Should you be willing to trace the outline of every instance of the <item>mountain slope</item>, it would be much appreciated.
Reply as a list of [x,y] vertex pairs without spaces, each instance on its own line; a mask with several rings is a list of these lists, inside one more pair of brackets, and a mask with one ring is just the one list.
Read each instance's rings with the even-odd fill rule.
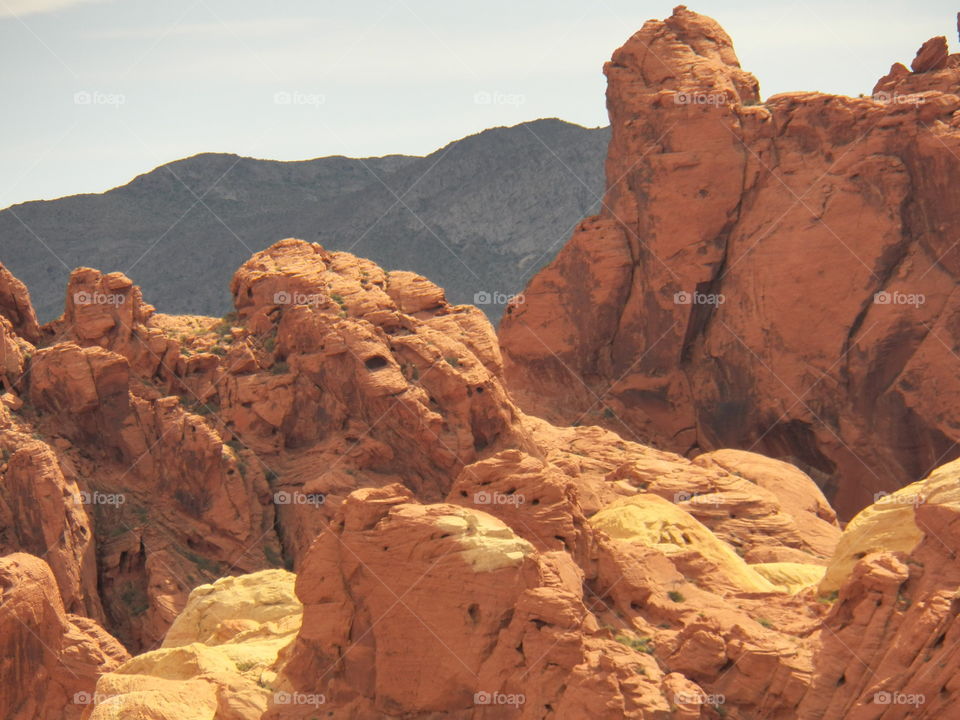
[[[106,193],[21,204],[0,212],[0,259],[30,286],[41,321],[53,319],[63,311],[63,289],[71,269],[83,265],[127,272],[164,312],[222,315],[231,307],[226,289],[233,269],[251,254],[284,237],[300,237],[368,257],[387,268],[412,270],[428,276],[446,289],[451,302],[473,302],[476,293],[507,294],[519,292],[531,275],[553,257],[579,218],[594,210],[603,187],[603,159],[609,134],[607,129],[588,129],[557,120],[540,120],[508,128],[492,129],[452,143],[426,157],[392,156],[364,159],[330,157],[298,162],[268,161],[223,154],[203,154],[164,165]],[[482,306],[495,321],[502,311],[503,301]]]

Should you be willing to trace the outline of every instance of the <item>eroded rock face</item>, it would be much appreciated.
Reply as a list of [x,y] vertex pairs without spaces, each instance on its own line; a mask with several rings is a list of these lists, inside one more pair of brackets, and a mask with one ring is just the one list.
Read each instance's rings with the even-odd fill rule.
[[0,489],[0,505],[4,517],[0,524],[7,535],[3,543],[5,552],[24,551],[45,559],[56,579],[62,602],[67,612],[84,615],[103,623],[104,618],[99,595],[93,527],[83,507],[84,496],[75,481],[65,477],[55,454],[45,443],[10,432],[4,432],[0,441],[8,458],[2,473],[3,483]]
[[[500,353],[490,324],[474,306],[449,306],[437,286],[411,273],[386,273],[374,264],[345,253],[329,253],[318,245],[287,239],[254,256],[237,272],[232,285],[238,316],[246,330],[226,354],[227,363],[249,351],[250,360],[228,368],[218,389],[219,417],[244,445],[270,458],[280,477],[274,489],[290,501],[279,504],[285,544],[297,562],[316,534],[328,524],[339,502],[356,487],[403,482],[425,500],[439,500],[448,493],[453,478],[463,466],[500,448],[524,446],[518,413],[502,387]],[[323,503],[297,502],[298,498],[321,498]]]
[[[289,651],[278,681],[280,690],[304,697],[323,697],[325,709],[351,717],[372,717],[385,715],[467,717],[573,717],[585,713],[601,717],[670,717],[665,677],[651,657],[611,640],[584,604],[581,573],[564,552],[540,552],[490,515],[452,505],[419,505],[404,487],[357,491],[343,504],[336,528],[321,536],[311,550],[298,581],[298,594],[305,604],[303,630]],[[316,709],[276,702],[265,718],[307,717]],[[684,681],[691,693],[699,691],[694,684]]]
[[61,436],[63,448],[83,447],[98,460],[95,471],[88,458],[75,457],[77,475],[81,475],[79,493],[99,532],[99,581],[111,627],[134,649],[157,645],[197,580],[217,572],[220,562],[243,571],[267,566],[266,549],[278,554],[269,488],[259,466],[245,467],[242,458],[200,417],[185,411],[176,397],[148,400],[131,395],[132,378],[127,358],[97,346],[82,348],[69,341],[38,351],[31,364],[30,395],[34,408],[44,414],[43,422]]
[[14,332],[25,340],[34,344],[38,341],[40,334],[40,329],[27,287],[0,263],[0,315],[6,318],[11,324]]
[[[879,80],[873,90],[873,97],[883,102],[918,106],[926,102],[930,97],[922,94],[928,91],[937,91],[956,95],[960,88],[960,54],[948,54],[948,45],[945,37],[941,36],[929,39],[919,48],[909,70],[903,63],[895,63],[888,74]],[[958,32],[960,32],[960,18],[958,18]]]
[[[846,531],[859,549],[858,560],[843,579],[838,598],[814,637],[816,674],[798,716],[804,720],[878,717],[878,708],[889,716],[931,719],[950,716],[960,692],[955,670],[960,628],[957,623],[960,601],[956,590],[960,577],[955,557],[960,543],[960,461],[952,462],[909,489],[912,494],[892,495],[860,514],[867,516]],[[904,524],[913,531],[913,537],[905,540]],[[846,555],[837,559],[845,565]]]
[[584,220],[558,258],[531,281],[523,303],[509,309],[500,329],[509,386],[525,408],[555,422],[600,423],[628,437],[692,455],[725,446],[749,449],[800,464],[824,487],[842,515],[849,517],[881,491],[893,491],[955,454],[959,386],[951,349],[958,343],[960,251],[952,245],[960,225],[952,193],[960,177],[957,83],[944,86],[939,50],[921,52],[924,72],[901,75],[887,91],[920,93],[915,103],[803,93],[780,94],[760,104],[755,80],[738,66],[729,38],[713,21],[680,7],[668,20],[647,22],[605,65],[612,130],[604,207],[599,215]]
[[[546,414],[582,413],[595,405],[607,426],[560,426],[523,414],[503,385],[504,360],[490,325],[476,308],[450,305],[430,280],[290,238],[244,263],[232,282],[236,312],[222,319],[157,315],[126,276],[81,268],[71,277],[64,317],[32,335],[25,292],[0,272],[0,452],[0,642],[3,717],[102,720],[142,714],[160,720],[405,716],[411,718],[764,718],[877,717],[877,692],[930,694],[918,717],[942,717],[954,703],[957,463],[876,502],[842,531],[819,483],[860,468],[853,454],[886,442],[870,462],[904,470],[909,446],[918,466],[940,446],[928,428],[951,423],[953,376],[921,384],[942,359],[933,340],[951,333],[954,256],[931,228],[951,225],[949,194],[934,180],[914,192],[923,162],[949,177],[953,166],[934,151],[933,141],[952,142],[951,94],[931,92],[918,107],[806,94],[781,96],[759,107],[756,81],[739,67],[728,38],[714,22],[678,7],[671,19],[647,24],[609,63],[614,134],[606,210],[585,225],[504,328],[510,372]],[[726,440],[799,459],[809,471],[743,449],[697,452],[693,459],[634,441],[649,432],[666,446],[702,450]],[[862,303],[873,273],[884,275],[880,290],[923,285],[924,303]],[[861,231],[851,248],[873,259],[867,273],[830,251],[834,233]],[[896,71],[903,82],[943,78],[935,43],[916,73]],[[800,195],[812,181],[816,206],[782,197],[767,164]],[[550,355],[509,340],[544,330]],[[802,298],[811,306],[792,326],[772,322]],[[811,255],[824,260],[823,276],[796,272]],[[816,380],[789,398],[767,368],[792,385]],[[100,623],[140,654],[130,660]],[[562,373],[565,365],[584,372],[581,385]],[[912,346],[917,321],[933,330]],[[692,291],[725,300],[705,308]],[[34,682],[48,691],[28,697],[20,690]],[[650,154],[639,153],[642,139],[658,138]],[[97,686],[94,704],[72,701]],[[876,124],[863,138],[853,132],[866,121]],[[76,661],[85,672],[60,677]],[[829,318],[812,334],[811,317]],[[932,252],[942,264],[922,267]]]
[[252,574],[223,578],[212,584],[197,587],[164,639],[162,648],[138,656],[100,677],[96,688],[95,699],[83,720],[113,720],[117,718],[142,716],[175,720],[198,718],[213,720],[259,720],[274,694],[269,688],[274,677],[278,652],[293,639],[301,624],[302,607],[294,595],[294,575],[282,570],[267,570]]
[[123,647],[90,619],[65,612],[53,573],[43,560],[25,553],[13,553],[0,558],[0,682],[0,716],[13,720],[60,719],[77,720],[90,702],[98,676],[115,668],[130,657]]

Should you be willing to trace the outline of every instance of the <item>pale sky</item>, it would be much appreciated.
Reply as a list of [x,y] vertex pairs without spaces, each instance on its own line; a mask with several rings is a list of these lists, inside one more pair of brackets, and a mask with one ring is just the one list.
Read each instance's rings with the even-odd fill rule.
[[[555,116],[587,126],[606,125],[602,62],[649,18],[669,16],[674,3],[643,0],[353,0],[274,0],[0,0],[0,92],[3,96],[0,205],[112,188],[165,162],[211,150],[286,161],[332,155],[426,154],[451,141],[490,127]],[[956,52],[956,5],[940,0],[836,2],[809,0],[795,2],[706,0],[688,7],[717,19],[733,37],[742,65],[757,76],[764,96],[795,89],[852,94],[867,93],[895,60],[909,64],[921,42],[934,35],[945,35]]]

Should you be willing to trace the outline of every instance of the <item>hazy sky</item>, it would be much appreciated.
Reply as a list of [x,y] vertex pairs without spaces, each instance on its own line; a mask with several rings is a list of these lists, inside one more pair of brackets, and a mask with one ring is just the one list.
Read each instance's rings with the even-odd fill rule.
[[[669,16],[674,3],[643,0],[485,0],[479,3],[448,0],[274,0],[0,0],[0,89],[3,99],[0,207],[27,200],[106,190],[165,162],[208,150],[277,159],[302,159],[337,154],[367,156],[392,153],[425,154],[453,140],[489,127],[543,117],[558,117],[589,126],[606,124],[602,62],[648,18]],[[743,66],[759,78],[763,96],[790,90],[818,90],[850,94],[867,93],[895,60],[909,63],[921,42],[942,33],[956,50],[955,4],[940,0],[837,2],[818,0],[799,2],[705,0],[688,6],[719,20],[733,37]]]

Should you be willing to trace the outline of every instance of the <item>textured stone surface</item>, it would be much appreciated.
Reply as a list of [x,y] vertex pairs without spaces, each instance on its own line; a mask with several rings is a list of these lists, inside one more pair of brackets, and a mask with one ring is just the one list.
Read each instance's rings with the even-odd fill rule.
[[129,657],[121,645],[89,619],[66,613],[58,593],[56,581],[49,567],[40,558],[24,553],[13,553],[0,558],[0,717],[10,720],[78,719],[87,707],[99,674],[112,670]]
[[955,116],[960,100],[944,83],[953,68],[909,75],[884,91],[920,94],[912,101],[788,93],[759,102],[755,80],[739,67],[728,37],[712,20],[680,8],[668,20],[647,22],[606,64],[612,135],[607,164],[607,193],[600,214],[583,221],[556,259],[529,283],[524,302],[510,308],[500,329],[508,381],[521,406],[555,422],[600,423],[628,437],[692,455],[724,446],[750,449],[796,463],[813,475],[845,518],[870,503],[877,491],[893,491],[956,455],[958,392],[955,356],[960,256],[952,241],[960,226],[952,193],[960,177],[960,134]]
[[96,688],[97,703],[91,707],[87,720],[119,720],[123,718],[144,717],[166,720],[208,719],[215,720],[259,720],[273,696],[268,686],[275,676],[277,655],[300,628],[302,608],[294,594],[294,575],[282,570],[268,570],[252,574],[226,578],[194,589],[185,606],[165,637],[162,648],[136,657],[100,678]]
[[[744,375],[723,378],[747,403],[788,418],[798,398],[784,399],[762,378],[764,366],[714,335],[719,325],[735,326],[759,350],[774,352],[778,374],[806,375],[830,388],[817,397],[818,416],[850,394],[891,379],[857,376],[901,346],[871,346],[859,335],[841,385],[833,376],[827,346],[836,329],[823,303],[771,336],[756,314],[787,307],[772,291],[718,309],[666,375],[670,354],[631,356],[622,405],[598,418],[620,432],[526,416],[504,386],[504,361],[488,319],[475,307],[452,305],[430,280],[410,272],[387,272],[370,261],[291,238],[252,256],[234,275],[235,312],[223,319],[155,314],[128,277],[81,268],[71,275],[65,317],[31,335],[26,294],[0,273],[0,717],[84,720],[312,720],[318,717],[707,719],[946,718],[956,704],[959,460],[871,504],[842,530],[820,484],[830,475],[809,460],[824,435],[769,433],[776,454],[799,458],[808,470],[745,450],[700,451],[693,459],[637,442],[621,410],[649,414],[647,428],[700,412],[697,427],[679,427],[672,442],[720,421],[726,433],[737,415],[696,373],[702,351],[715,367],[740,367]],[[701,283],[718,265],[740,258],[752,277],[732,272],[729,282],[775,283],[790,298],[797,270],[737,255],[747,227],[729,220],[738,197],[751,201],[733,211],[748,224],[760,219],[759,205],[778,206],[756,162],[716,131],[769,145],[756,148],[794,183],[820,170],[817,149],[836,145],[854,109],[893,131],[889,146],[898,148],[908,115],[881,101],[793,95],[757,107],[756,81],[738,67],[728,39],[713,21],[678,8],[667,22],[652,21],[616,55],[609,72],[617,112],[661,133],[667,150],[650,159],[656,173],[629,158],[637,136],[629,124],[615,125],[612,167],[630,180],[609,189],[609,208],[642,221],[631,234],[606,216],[577,251],[590,254],[581,280],[647,236],[660,250],[700,233],[697,242],[674,248],[685,283]],[[649,293],[656,263],[631,266],[631,292],[621,296],[629,317],[608,313],[573,329],[597,340],[614,319],[625,342],[639,343],[672,305],[633,307],[634,292]],[[888,396],[867,408],[861,395],[829,427],[861,449],[888,439],[887,429],[918,437]],[[866,235],[857,246],[877,248],[875,209],[832,174],[839,188],[819,198],[830,222],[857,211]],[[932,387],[904,381],[895,385],[919,418],[953,412],[950,377]],[[550,366],[528,389],[551,411],[574,410],[585,386],[550,378]],[[596,368],[627,354],[615,341],[596,351],[578,335],[554,335],[553,342],[595,354]],[[939,114],[953,102],[942,92],[913,109],[948,141],[952,132]],[[557,275],[555,318],[567,322],[583,288]],[[940,81],[952,66],[922,73],[896,70],[897,82]],[[841,305],[856,293],[854,278],[815,300]],[[788,235],[821,249],[819,233],[787,220]],[[748,196],[721,177],[725,164],[739,162]],[[848,137],[849,154],[869,174],[887,155],[865,157]],[[703,201],[702,214],[673,215],[692,191]],[[891,444],[873,462],[901,459],[906,446]],[[876,203],[890,202],[890,177],[876,186]],[[918,273],[916,256],[891,262]],[[764,242],[791,258],[776,233]],[[104,626],[139,654],[130,659]],[[912,230],[947,216],[912,218]],[[600,297],[616,287],[584,281]],[[809,354],[787,361],[806,340]]]

